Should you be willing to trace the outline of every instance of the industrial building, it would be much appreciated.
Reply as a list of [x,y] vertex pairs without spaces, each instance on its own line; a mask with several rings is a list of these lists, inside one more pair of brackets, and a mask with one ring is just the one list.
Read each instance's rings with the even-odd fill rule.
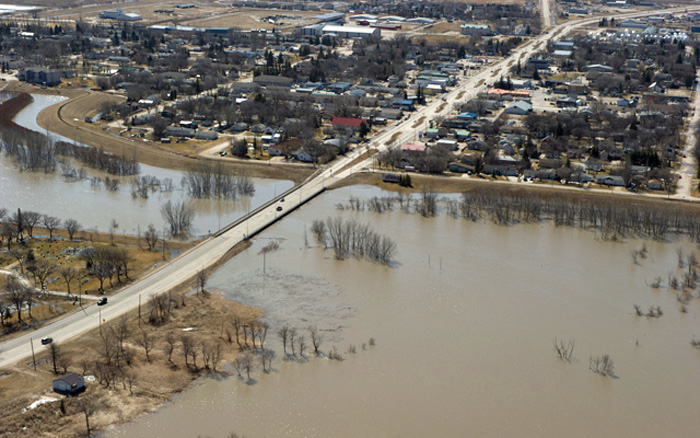
[[381,37],[381,30],[377,28],[372,28],[355,26],[326,25],[321,31],[321,35],[334,35],[343,38],[360,38]]
[[113,11],[105,11],[99,14],[99,18],[104,19],[109,19],[113,20],[129,22],[138,21],[142,20],[142,17],[137,14],[133,13],[123,13],[121,9],[118,9]]
[[467,35],[492,35],[493,33],[488,25],[476,24],[462,24],[460,27],[462,34]]
[[328,13],[324,14],[313,17],[315,19],[320,23],[334,22],[342,20],[345,16],[345,14],[343,13]]

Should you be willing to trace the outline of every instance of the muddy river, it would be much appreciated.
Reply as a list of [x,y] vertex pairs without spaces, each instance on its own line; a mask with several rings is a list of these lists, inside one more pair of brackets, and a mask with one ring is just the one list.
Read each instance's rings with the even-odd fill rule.
[[[695,248],[687,242],[646,242],[648,257],[635,264],[630,254],[644,243],[633,238],[619,243],[600,241],[593,232],[540,224],[505,227],[442,216],[430,220],[396,211],[384,214],[335,210],[352,195],[366,197],[383,194],[375,187],[351,187],[327,193],[256,238],[253,247],[224,266],[208,281],[209,288],[223,290],[229,298],[262,307],[273,332],[285,322],[304,333],[309,325],[317,325],[325,337],[320,349],[327,353],[335,346],[344,357],[343,362],[308,355],[302,360],[283,360],[281,341],[271,332],[266,343],[278,353],[270,374],[255,369],[250,385],[235,378],[205,378],[154,413],[105,435],[109,437],[223,437],[232,431],[249,437],[553,437],[557,436],[696,437],[700,434],[700,391],[700,352],[690,347],[692,336],[700,336],[700,300],[691,302],[686,313],[681,313],[674,293],[665,287],[655,290],[648,285],[655,276],[679,275],[676,250],[691,251]],[[358,260],[337,261],[314,242],[308,229],[314,219],[337,215],[365,222],[399,243],[395,267],[385,267]],[[589,371],[589,357],[609,354],[614,361],[614,375],[606,378]],[[552,348],[554,337],[576,340],[571,364],[558,359]],[[282,250],[267,257],[267,277],[263,277],[260,250],[271,239],[280,239]],[[634,303],[645,309],[658,305],[665,313],[656,319],[634,315]],[[377,346],[362,345],[374,336]],[[351,344],[357,353],[347,353]]]
[[[143,230],[152,222],[157,228],[162,228],[164,223],[160,213],[160,206],[169,200],[176,202],[189,198],[179,185],[184,172],[170,170],[141,164],[141,175],[151,175],[163,180],[170,177],[176,188],[173,192],[152,192],[147,199],[133,199],[131,195],[131,177],[121,177],[120,191],[112,192],[103,187],[93,187],[88,179],[70,183],[61,176],[60,167],[54,174],[19,172],[8,157],[0,153],[0,207],[13,211],[18,208],[35,211],[64,219],[75,218],[87,229],[109,230],[113,218],[117,220],[119,232],[136,234],[138,226]],[[293,182],[252,178],[256,191],[253,197],[242,197],[238,200],[192,200],[197,213],[193,226],[194,235],[204,235],[214,232],[272,198],[293,186]],[[41,110],[64,99],[59,96],[33,95],[35,101],[19,113],[15,119],[18,124],[40,132],[46,132],[36,124],[36,117]],[[105,178],[108,174],[87,168],[87,175]],[[68,140],[50,133],[53,138]]]

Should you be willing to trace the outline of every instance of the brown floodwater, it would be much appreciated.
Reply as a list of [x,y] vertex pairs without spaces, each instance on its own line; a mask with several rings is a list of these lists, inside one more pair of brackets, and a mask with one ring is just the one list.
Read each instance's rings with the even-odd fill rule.
[[[441,216],[427,220],[415,214],[337,211],[334,206],[352,196],[382,195],[376,188],[350,187],[325,194],[256,238],[253,247],[230,262],[211,277],[208,286],[225,291],[230,298],[262,307],[273,329],[287,323],[301,331],[313,323],[324,332],[323,352],[336,346],[346,360],[336,361],[308,356],[302,361],[282,360],[281,342],[272,334],[266,343],[277,352],[273,373],[254,370],[252,385],[231,378],[205,378],[153,414],[105,434],[109,437],[223,437],[232,431],[249,437],[417,437],[440,436],[523,437],[588,436],[647,437],[696,437],[700,435],[700,352],[690,347],[691,338],[700,335],[700,301],[690,302],[687,315],[680,313],[675,293],[664,287],[656,291],[647,285],[656,276],[678,275],[676,249],[690,252],[695,248],[687,242],[646,242],[650,255],[635,265],[630,254],[644,243],[631,238],[619,243],[598,240],[594,232],[537,224],[506,227]],[[337,215],[366,222],[399,243],[395,267],[385,267],[358,260],[336,261],[308,237],[311,247],[305,246],[304,233],[314,219]],[[608,354],[614,359],[614,377],[602,377],[588,370],[589,357]],[[571,364],[558,360],[551,346],[554,337],[576,340]],[[282,250],[267,257],[267,277],[263,279],[260,249],[272,238],[281,239]],[[637,317],[632,305],[660,306],[665,313],[659,318]],[[361,348],[373,336],[377,346]],[[355,354],[346,353],[350,344],[358,348]]]

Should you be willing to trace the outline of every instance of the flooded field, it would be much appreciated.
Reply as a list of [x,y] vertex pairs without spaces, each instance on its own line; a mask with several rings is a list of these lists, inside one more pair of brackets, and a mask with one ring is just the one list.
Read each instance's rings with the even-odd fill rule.
[[[93,187],[88,179],[75,182],[66,181],[61,175],[60,168],[53,174],[19,172],[8,157],[0,154],[0,207],[13,211],[18,208],[35,211],[64,219],[75,218],[86,228],[108,230],[113,218],[118,220],[119,232],[136,234],[138,226],[143,230],[150,223],[161,229],[164,223],[160,213],[160,206],[169,200],[176,202],[187,198],[187,194],[179,188],[183,172],[159,168],[140,164],[141,175],[152,175],[161,180],[170,178],[176,187],[176,191],[151,193],[148,199],[132,199],[130,177],[121,177],[120,191],[112,192],[103,187]],[[241,197],[239,201],[225,200],[193,200],[197,213],[193,230],[196,235],[204,235],[217,230],[272,198],[275,193],[280,194],[294,185],[291,181],[278,181],[252,178],[256,190],[253,198]],[[36,123],[36,116],[43,109],[65,99],[59,96],[33,95],[34,102],[18,114],[15,120],[18,124],[33,130],[44,132]],[[105,173],[86,168],[88,176],[105,177]],[[70,140],[51,134],[54,139]]]
[[[542,224],[499,226],[442,216],[428,219],[395,211],[384,214],[335,210],[335,206],[353,196],[369,197],[382,194],[377,188],[353,187],[327,193],[256,238],[253,247],[227,264],[209,279],[208,288],[223,290],[229,298],[262,307],[272,328],[266,343],[278,353],[270,375],[255,369],[252,385],[234,378],[204,379],[154,414],[105,435],[109,437],[223,437],[232,431],[249,437],[421,437],[436,436],[531,437],[574,436],[697,437],[700,431],[697,406],[700,401],[700,352],[689,345],[692,338],[700,335],[700,300],[690,301],[687,313],[680,313],[675,292],[664,286],[653,290],[649,285],[655,276],[681,275],[676,252],[680,248],[686,255],[697,248],[686,242],[646,242],[648,256],[635,264],[630,254],[645,243],[634,238],[617,243],[598,240],[593,232]],[[334,261],[332,253],[316,246],[309,231],[312,220],[337,215],[366,223],[398,242],[396,265],[385,267],[358,260]],[[282,360],[282,346],[274,331],[286,323],[308,336],[307,326],[317,325],[325,337],[320,349],[326,353],[336,346],[346,360],[334,361],[308,354],[304,360]],[[609,354],[615,362],[611,378],[589,372],[589,357]],[[559,360],[552,348],[553,338],[576,339],[571,363]],[[263,276],[260,250],[271,239],[280,239],[282,250],[267,256],[267,277]],[[635,303],[645,310],[651,305],[663,308],[663,316],[652,318],[634,314]],[[361,347],[373,336],[378,345]],[[347,353],[350,345],[356,346],[356,354]]]

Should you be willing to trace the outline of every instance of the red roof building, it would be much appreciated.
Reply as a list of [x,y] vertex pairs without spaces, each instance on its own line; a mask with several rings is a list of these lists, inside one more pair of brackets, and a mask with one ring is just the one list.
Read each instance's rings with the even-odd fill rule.
[[421,152],[425,152],[426,148],[427,147],[423,144],[405,144],[400,148],[404,151]]
[[343,128],[351,128],[354,130],[358,130],[363,122],[366,122],[366,120],[361,118],[353,118],[337,117],[333,117],[332,124],[334,129]]

